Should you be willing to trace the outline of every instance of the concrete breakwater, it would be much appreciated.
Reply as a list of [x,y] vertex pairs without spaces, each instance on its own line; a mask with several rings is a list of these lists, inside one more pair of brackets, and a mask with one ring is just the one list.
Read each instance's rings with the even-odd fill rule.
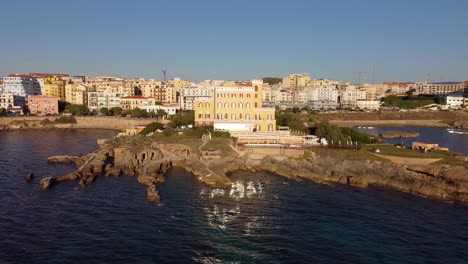
[[[238,153],[218,159],[206,160],[186,145],[176,144],[161,144],[153,143],[140,146],[107,144],[92,153],[73,159],[77,166],[77,170],[67,175],[56,177],[49,177],[41,180],[41,188],[46,189],[57,183],[64,181],[77,180],[80,186],[84,187],[93,182],[96,177],[105,176],[117,176],[121,175],[136,176],[138,181],[147,186],[147,197],[149,201],[158,202],[160,198],[157,186],[164,183],[164,172],[171,167],[176,166],[181,167],[192,173],[202,182],[209,186],[216,188],[226,188],[231,186],[229,173],[240,170],[261,171],[268,171],[293,180],[307,179],[322,184],[344,184],[361,187],[375,186],[402,191],[425,197],[468,203],[468,170],[460,166],[436,165],[406,165],[370,160],[355,160],[339,158],[331,156],[320,156],[314,153],[302,158],[295,158],[282,155],[264,155],[245,153]],[[64,156],[64,163],[71,160]],[[59,158],[55,158],[53,162],[59,162]]]
[[130,127],[140,125],[147,125],[156,120],[152,119],[131,118],[123,117],[92,116],[79,116],[75,117],[77,123],[61,124],[54,123],[57,117],[25,116],[27,117],[4,117],[0,118],[0,130],[36,129],[65,128],[92,129],[124,130]]

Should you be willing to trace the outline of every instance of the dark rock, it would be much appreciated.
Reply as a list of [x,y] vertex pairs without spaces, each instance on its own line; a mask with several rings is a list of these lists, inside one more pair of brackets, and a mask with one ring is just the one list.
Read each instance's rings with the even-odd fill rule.
[[44,190],[47,189],[51,188],[56,182],[56,179],[52,177],[48,177],[41,179],[40,184],[40,188]]
[[25,180],[28,181],[29,181],[33,180],[34,176],[34,174],[32,173],[27,173],[25,176]]

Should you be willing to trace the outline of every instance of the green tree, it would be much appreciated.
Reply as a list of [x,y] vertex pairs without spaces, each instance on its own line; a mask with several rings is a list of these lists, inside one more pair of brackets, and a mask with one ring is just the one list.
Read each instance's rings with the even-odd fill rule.
[[173,128],[181,127],[182,126],[193,125],[194,123],[194,111],[192,110],[184,110],[186,111],[181,111],[174,115],[170,117],[171,123],[170,123]]
[[6,116],[7,114],[7,110],[4,108],[0,108],[0,116]]
[[89,110],[87,106],[83,105],[67,105],[65,108],[65,110],[69,113],[73,115],[87,115],[89,114]]
[[127,113],[133,117],[140,118],[147,118],[149,116],[146,110],[143,110],[139,108],[136,108],[131,110]]
[[263,82],[267,83],[271,85],[277,84],[281,82],[282,82],[282,78],[270,77],[265,77],[264,79],[263,77]]
[[155,131],[159,129],[159,130],[163,130],[164,128],[162,124],[158,122],[153,122],[150,124],[142,130],[139,134],[146,135]]
[[122,108],[120,107],[112,107],[110,110],[111,114],[115,115],[113,116],[117,116],[121,115],[122,111]]
[[164,110],[162,109],[158,109],[156,113],[156,116],[160,118],[166,118],[168,113]]
[[109,109],[107,107],[103,107],[98,111],[104,115],[108,115],[109,113]]

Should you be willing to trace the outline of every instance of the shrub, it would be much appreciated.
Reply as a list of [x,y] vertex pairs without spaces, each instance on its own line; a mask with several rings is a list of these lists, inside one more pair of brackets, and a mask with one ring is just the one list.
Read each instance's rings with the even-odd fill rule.
[[57,124],[66,124],[77,123],[76,119],[72,116],[64,116],[57,118],[54,122]]
[[115,116],[119,116],[122,112],[122,108],[120,107],[114,107],[110,109],[110,114],[114,115]]
[[174,135],[176,131],[170,126],[168,126],[168,127],[164,129],[163,134],[168,137]]
[[108,115],[109,113],[109,109],[107,107],[103,107],[98,111],[104,115]]
[[146,135],[155,131],[159,129],[160,130],[164,129],[163,125],[161,123],[157,122],[152,122],[152,123],[145,127],[139,134]]

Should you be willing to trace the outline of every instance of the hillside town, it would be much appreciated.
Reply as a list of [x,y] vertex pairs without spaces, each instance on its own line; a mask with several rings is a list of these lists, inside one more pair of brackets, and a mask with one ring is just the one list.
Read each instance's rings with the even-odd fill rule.
[[193,82],[179,78],[163,80],[136,78],[129,79],[107,76],[90,77],[86,76],[72,76],[62,73],[37,73],[19,74],[13,73],[0,79],[0,106],[4,115],[56,115],[65,110],[66,105],[83,105],[88,113],[99,115],[111,113],[112,109],[119,114],[125,114],[134,109],[139,109],[148,113],[155,113],[164,111],[165,115],[172,115],[181,110],[195,110],[195,125],[210,124],[222,130],[255,130],[266,131],[275,129],[273,124],[269,121],[254,125],[241,122],[247,120],[274,120],[274,108],[305,108],[316,111],[334,111],[338,110],[357,111],[376,111],[381,109],[406,110],[397,104],[392,105],[390,99],[399,100],[428,99],[433,101],[414,108],[421,110],[437,110],[458,109],[466,107],[468,100],[468,81],[440,83],[420,82],[411,83],[393,82],[352,84],[348,82],[326,79],[314,79],[307,73],[293,74],[280,78],[265,78],[261,80],[241,81],[207,80],[200,82]]

